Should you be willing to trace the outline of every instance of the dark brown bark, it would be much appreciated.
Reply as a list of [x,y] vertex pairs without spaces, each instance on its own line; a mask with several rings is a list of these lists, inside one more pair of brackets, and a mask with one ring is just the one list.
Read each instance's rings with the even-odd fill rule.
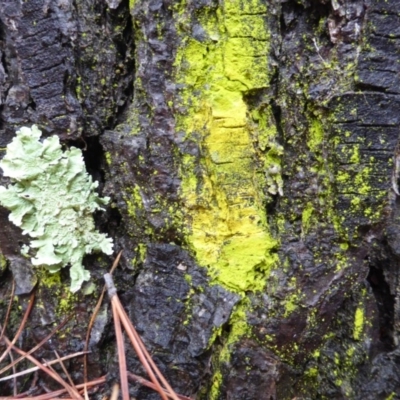
[[[47,135],[57,134],[65,144],[83,148],[88,170],[101,183],[100,190],[113,199],[109,209],[95,218],[100,228],[114,237],[116,250],[123,250],[121,265],[115,275],[119,295],[154,358],[177,392],[200,399],[400,399],[399,332],[399,272],[398,135],[400,122],[399,51],[400,4],[395,0],[203,1],[176,2],[157,0],[129,1],[1,1],[0,6],[0,113],[0,146],[6,147],[18,127],[37,123]],[[197,209],[191,216],[182,188],[187,174],[197,179],[198,209],[210,210],[215,204],[205,204],[206,175],[220,167],[207,141],[211,134],[186,128],[182,121],[195,115],[196,99],[206,100],[196,81],[186,80],[192,69],[186,47],[190,41],[205,47],[207,55],[217,51],[223,36],[261,44],[262,49],[246,78],[248,87],[240,90],[246,114],[254,167],[268,231],[279,243],[269,254],[280,259],[268,275],[262,267],[254,272],[265,284],[261,291],[249,288],[242,292],[221,283],[201,262],[189,234]],[[90,315],[103,284],[102,277],[113,260],[104,256],[87,256],[86,264],[96,285],[93,293],[70,296],[67,270],[52,281],[44,270],[32,270],[29,261],[19,254],[25,238],[7,219],[7,211],[0,210],[0,248],[9,268],[0,268],[0,317],[4,317],[11,280],[15,278],[20,305],[26,307],[26,295],[36,289],[36,306],[19,345],[26,350],[42,339],[67,313],[74,313],[65,335],[52,340],[37,356],[51,359],[53,348],[64,355],[82,349]],[[93,379],[107,372],[109,384],[117,379],[114,336],[107,304],[97,320],[91,342],[90,375]],[[284,149],[279,158],[284,192],[271,189],[271,172],[262,163],[272,144],[261,145],[261,114],[274,129],[274,141]],[[131,386],[131,395],[138,399],[156,399],[158,395],[139,386]],[[225,19],[232,15],[240,21],[241,32],[233,34],[223,27]],[[81,362],[72,360],[68,366],[75,381],[82,381]],[[259,40],[251,21],[264,21],[268,39]],[[135,355],[128,353],[129,371],[142,373]],[[15,306],[8,334],[16,330],[20,314]],[[221,23],[219,34],[210,33],[209,21]],[[204,81],[212,86],[213,68],[204,71]],[[264,62],[269,72],[253,82]],[[11,384],[0,385],[0,394],[11,394]],[[237,82],[247,74],[236,63]],[[20,381],[18,390],[25,391],[30,382]],[[105,386],[93,398],[99,398],[108,391]],[[246,192],[244,178],[236,190]],[[243,322],[236,310],[244,310]],[[218,203],[216,188],[212,203]],[[189,158],[191,170],[185,170]]]

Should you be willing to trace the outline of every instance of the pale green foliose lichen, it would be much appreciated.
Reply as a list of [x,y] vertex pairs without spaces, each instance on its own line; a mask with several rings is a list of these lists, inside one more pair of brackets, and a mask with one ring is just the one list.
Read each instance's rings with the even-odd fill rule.
[[0,164],[5,176],[10,177],[13,183],[7,187],[0,186],[0,204],[12,211],[9,216],[10,221],[23,229],[23,234],[31,237],[28,250],[33,256],[31,260],[34,266],[43,265],[51,272],[55,272],[70,264],[71,291],[75,292],[80,289],[83,282],[89,280],[91,274],[81,265],[84,256],[95,251],[101,251],[110,255],[113,250],[112,240],[95,229],[92,213],[108,203],[109,198],[100,198],[95,189],[98,185],[86,172],[81,150],[73,147],[63,152],[57,135],[40,141],[41,132],[34,124],[32,128],[24,127],[17,131],[17,135],[7,147],[7,152]]

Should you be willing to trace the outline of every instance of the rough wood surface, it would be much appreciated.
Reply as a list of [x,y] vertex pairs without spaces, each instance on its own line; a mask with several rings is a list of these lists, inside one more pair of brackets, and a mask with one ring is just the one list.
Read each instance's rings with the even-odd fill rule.
[[[114,277],[120,298],[158,364],[177,392],[199,399],[400,399],[400,373],[398,339],[400,326],[400,211],[399,204],[400,154],[398,144],[400,119],[399,74],[400,4],[395,0],[251,0],[141,1],[3,0],[0,4],[0,145],[4,150],[18,127],[37,123],[46,135],[57,134],[65,145],[83,148],[88,169],[100,185],[101,192],[112,199],[107,212],[96,217],[99,228],[114,237],[117,251],[124,250],[121,264]],[[82,349],[91,310],[102,287],[102,276],[113,261],[97,254],[86,258],[96,287],[73,296],[68,292],[68,272],[50,277],[43,269],[31,270],[29,261],[19,254],[25,237],[8,222],[6,210],[0,209],[0,317],[4,316],[12,276],[16,281],[21,306],[35,285],[38,302],[20,346],[31,348],[71,311],[74,315],[67,330],[37,356],[49,358],[54,347],[62,355]],[[103,306],[91,338],[90,375],[94,378],[108,372],[109,385],[117,378],[114,339],[108,306]],[[151,390],[132,385],[131,396],[143,400],[158,398]],[[79,361],[68,363],[73,379],[83,379]],[[142,373],[133,353],[126,358],[130,372]],[[19,312],[15,307],[10,332],[16,329]],[[3,385],[0,394],[11,394],[11,386]],[[19,390],[26,390],[30,382],[19,381]],[[93,398],[102,398],[107,386]]]

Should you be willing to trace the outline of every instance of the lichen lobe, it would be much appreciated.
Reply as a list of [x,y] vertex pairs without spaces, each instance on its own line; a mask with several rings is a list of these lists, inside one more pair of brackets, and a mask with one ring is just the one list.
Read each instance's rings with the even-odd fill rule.
[[10,177],[13,183],[7,187],[0,186],[0,204],[11,211],[9,218],[11,222],[23,229],[23,234],[31,237],[30,244],[23,249],[24,254],[32,256],[31,261],[34,266],[44,265],[51,272],[56,272],[70,263],[71,291],[76,292],[90,276],[89,271],[85,270],[82,264],[84,255],[97,251],[102,251],[107,254],[112,254],[112,240],[95,229],[92,213],[97,210],[102,210],[109,198],[101,198],[94,190],[98,185],[86,172],[81,150],[73,147],[63,152],[58,137],[53,136],[40,142],[41,132],[34,124],[32,128],[22,127],[7,148],[7,152],[0,164],[5,176]]

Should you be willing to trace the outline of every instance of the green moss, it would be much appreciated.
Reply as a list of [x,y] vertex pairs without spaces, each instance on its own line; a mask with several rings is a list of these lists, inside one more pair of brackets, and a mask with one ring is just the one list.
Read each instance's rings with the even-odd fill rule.
[[76,307],[77,295],[71,292],[68,287],[61,279],[61,275],[60,271],[50,274],[49,274],[45,268],[41,267],[36,269],[39,280],[41,288],[51,293],[54,298],[51,302],[54,302],[56,306],[56,315],[60,317],[64,316],[70,312]]
[[221,360],[227,363],[230,359],[230,347],[234,345],[239,339],[245,336],[249,336],[251,333],[251,328],[247,322],[247,311],[250,306],[250,302],[248,298],[244,298],[235,308],[230,319],[231,329],[227,340],[224,345],[223,351],[221,353]]
[[37,273],[40,279],[40,284],[45,287],[50,288],[58,287],[62,284],[61,283],[60,271],[50,274],[46,273],[46,270],[43,268],[37,268]]
[[[230,0],[225,2],[225,12],[229,14],[235,14],[252,15],[265,14],[267,11],[267,7],[264,3],[259,0]],[[256,27],[253,29],[257,29]]]
[[57,315],[66,315],[75,309],[77,301],[77,296],[70,292],[71,291],[65,291],[65,289],[59,298],[59,300],[57,310]]
[[317,394],[321,388],[321,382],[331,381],[339,391],[345,394],[345,398],[354,398],[353,381],[357,374],[358,370],[358,364],[365,362],[364,353],[360,351],[363,345],[353,344],[348,345],[342,342],[343,347],[338,351],[333,354],[333,360],[329,342],[334,338],[331,334],[327,339],[327,343],[320,348],[314,351],[313,358],[309,360],[305,373],[302,379],[304,379],[304,385],[298,385],[304,389],[301,393],[307,395],[307,398],[321,398]]

